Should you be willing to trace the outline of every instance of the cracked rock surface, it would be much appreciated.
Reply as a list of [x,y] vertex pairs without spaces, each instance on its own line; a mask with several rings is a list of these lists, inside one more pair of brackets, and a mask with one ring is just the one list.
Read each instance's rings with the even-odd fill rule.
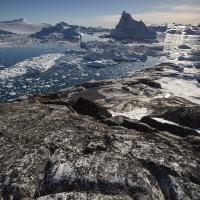
[[[51,94],[29,95],[11,103],[0,104],[0,199],[6,200],[12,199],[16,200],[25,199],[52,200],[69,199],[107,199],[168,200],[183,199],[181,200],[200,199],[200,132],[199,115],[200,107],[198,103],[198,98],[185,98],[176,95],[164,88],[162,79],[172,77],[176,79],[184,76],[177,66],[170,64],[163,64],[135,74],[131,77],[114,80],[89,82]],[[194,76],[191,74],[190,80]]]

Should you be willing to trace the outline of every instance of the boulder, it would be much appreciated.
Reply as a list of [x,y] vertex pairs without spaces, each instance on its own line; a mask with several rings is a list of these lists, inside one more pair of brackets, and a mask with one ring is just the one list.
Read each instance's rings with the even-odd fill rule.
[[159,117],[162,117],[168,120],[172,121],[181,125],[190,127],[191,128],[200,128],[200,107],[198,106],[194,106],[192,107],[184,107],[172,108],[166,112],[162,115]]
[[77,101],[73,107],[77,112],[87,115],[97,118],[107,118],[112,117],[111,112],[110,114],[108,110],[97,103],[87,99],[80,97]]

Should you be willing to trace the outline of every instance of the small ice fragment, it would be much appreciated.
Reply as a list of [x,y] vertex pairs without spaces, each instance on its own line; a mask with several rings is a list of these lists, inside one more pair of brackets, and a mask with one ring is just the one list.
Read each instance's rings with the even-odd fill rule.
[[100,76],[100,73],[96,73],[93,75],[97,76]]
[[16,95],[16,92],[10,92],[9,95],[14,96]]

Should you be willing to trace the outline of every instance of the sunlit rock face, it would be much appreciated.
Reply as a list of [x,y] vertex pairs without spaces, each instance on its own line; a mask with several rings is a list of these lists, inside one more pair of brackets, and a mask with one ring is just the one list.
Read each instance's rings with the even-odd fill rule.
[[121,18],[119,22],[116,26],[116,28],[111,31],[110,36],[120,39],[154,39],[156,38],[156,34],[150,30],[148,28],[142,21],[139,22],[133,19],[130,14],[123,11]]

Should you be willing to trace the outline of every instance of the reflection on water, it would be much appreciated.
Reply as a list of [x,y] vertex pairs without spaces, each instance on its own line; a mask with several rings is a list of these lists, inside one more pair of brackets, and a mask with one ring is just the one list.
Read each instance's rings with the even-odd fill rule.
[[168,35],[162,34],[158,34],[157,36],[157,40],[158,40],[160,44],[164,45],[177,46],[184,44],[193,45],[200,45],[200,36],[196,36],[182,35],[178,35],[166,34]]

